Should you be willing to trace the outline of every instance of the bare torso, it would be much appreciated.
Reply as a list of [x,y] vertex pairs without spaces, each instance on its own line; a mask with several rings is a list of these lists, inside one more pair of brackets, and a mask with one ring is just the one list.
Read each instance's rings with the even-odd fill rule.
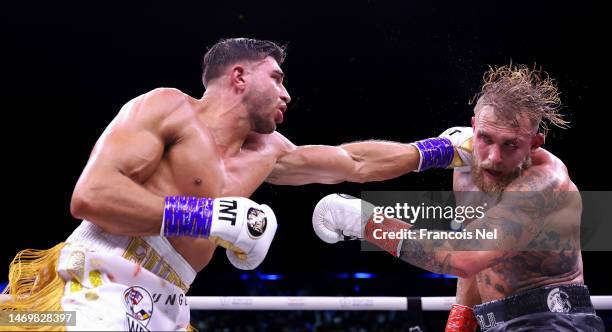
[[[229,196],[249,197],[262,183],[270,173],[281,152],[282,143],[276,133],[268,135],[250,134],[239,152],[233,155],[224,155],[222,147],[217,145],[211,131],[201,117],[201,112],[197,112],[197,100],[185,95],[185,101],[170,114],[166,120],[171,128],[174,139],[166,144],[160,162],[151,169],[144,168],[127,176],[158,196],[180,195],[206,197],[211,198]],[[200,271],[209,263],[216,246],[207,239],[177,237],[168,239],[174,247],[196,271]],[[129,117],[129,115],[118,115],[119,122],[122,116]]]
[[[555,227],[560,230],[571,240],[573,250],[533,251],[523,251],[518,254],[478,273],[474,278],[481,302],[486,302],[502,298],[529,289],[547,285],[578,283],[583,283],[583,271],[579,240],[579,234],[581,207],[580,196],[572,193],[560,209],[551,216],[552,220],[563,220],[563,224]],[[577,187],[572,183],[562,162],[557,158],[542,148],[532,154],[533,166],[524,172],[536,170],[552,176],[557,176],[561,179],[560,184],[556,190],[572,192],[577,192]],[[454,176],[453,187],[454,191],[480,191],[473,182],[470,173],[457,171]],[[551,243],[555,240],[546,232],[539,232],[533,240],[538,243]]]
[[[75,188],[71,203],[71,214],[78,219],[87,219],[109,233],[127,236],[149,236],[159,234],[164,210],[164,196],[180,195],[214,198],[232,196],[249,197],[264,181],[279,185],[301,185],[311,183],[333,184],[345,181],[358,182],[379,181],[396,177],[411,171],[418,167],[419,153],[413,145],[390,142],[365,141],[346,144],[341,146],[311,145],[296,146],[279,133],[257,134],[253,132],[253,118],[239,101],[212,96],[196,100],[175,89],[160,88],[138,97],[126,104],[100,137]],[[168,238],[174,248],[198,271],[202,270],[211,259],[216,246],[207,239],[181,238]],[[269,120],[280,121],[288,99],[284,103],[273,110]]]

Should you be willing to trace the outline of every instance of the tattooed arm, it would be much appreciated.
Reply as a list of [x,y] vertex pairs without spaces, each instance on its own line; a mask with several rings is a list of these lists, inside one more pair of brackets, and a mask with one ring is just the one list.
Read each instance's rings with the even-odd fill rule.
[[[454,275],[464,278],[469,278],[484,269],[516,255],[520,250],[524,250],[533,239],[542,229],[546,222],[564,208],[567,198],[561,187],[564,183],[563,179],[543,170],[538,167],[534,167],[526,172],[507,187],[498,204],[490,208],[486,213],[483,218],[475,220],[466,227],[467,231],[472,233],[479,228],[497,232],[497,240],[472,239],[448,241],[449,240],[408,239],[404,240],[401,249],[400,258],[405,261],[429,271]],[[564,220],[556,218],[555,222]]]
[[457,283],[456,299],[455,303],[456,303],[472,307],[475,305],[482,303],[475,278],[477,278],[473,276],[469,278],[458,278]]

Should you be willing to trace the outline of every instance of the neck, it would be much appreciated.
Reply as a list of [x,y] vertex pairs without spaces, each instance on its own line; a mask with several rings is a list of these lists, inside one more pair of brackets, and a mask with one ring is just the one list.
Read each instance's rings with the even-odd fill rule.
[[206,125],[210,130],[215,140],[215,143],[222,155],[233,155],[238,153],[251,130],[251,125],[246,108],[236,95],[231,95],[210,89],[206,91],[200,100],[202,107],[201,117]]

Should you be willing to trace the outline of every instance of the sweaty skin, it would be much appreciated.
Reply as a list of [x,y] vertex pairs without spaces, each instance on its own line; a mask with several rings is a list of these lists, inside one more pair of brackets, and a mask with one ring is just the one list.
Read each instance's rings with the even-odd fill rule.
[[[580,195],[571,193],[559,206],[555,203],[554,210],[549,218],[560,220],[565,224],[553,227],[555,231],[564,231],[562,237],[571,239],[573,250],[566,250],[544,251],[540,250],[517,252],[509,252],[498,256],[494,263],[473,275],[467,278],[458,278],[457,299],[458,303],[473,306],[473,305],[498,299],[532,288],[548,285],[579,283],[583,283],[583,270],[581,254],[579,243],[579,232],[581,205]],[[571,182],[565,166],[561,161],[549,152],[540,148],[532,154],[533,165],[523,175],[522,185],[518,189],[528,192],[537,189],[544,183],[548,183],[552,186],[549,190],[573,192],[577,192],[577,187]],[[456,171],[454,175],[453,190],[461,192],[468,191],[478,191],[471,178],[471,174]],[[539,243],[543,241],[550,243],[559,235],[552,232],[539,232],[531,241]],[[536,197],[546,198],[547,193],[529,193],[529,199]],[[530,224],[526,221],[515,225],[526,232]],[[456,204],[465,204],[459,200]]]
[[[110,233],[131,236],[159,236],[163,213],[165,196],[180,195],[207,197],[241,196],[248,197],[265,181],[275,184],[299,185],[309,183],[337,183],[343,181],[361,182],[386,180],[414,170],[418,164],[419,154],[413,146],[406,144],[372,141],[346,144],[338,147],[326,146],[296,146],[276,131],[266,134],[255,133],[242,105],[238,102],[219,105],[228,98],[218,98],[219,103],[211,103],[206,94],[202,99],[195,99],[175,89],[161,88],[136,98],[125,105],[100,137],[76,186],[71,203],[71,212],[76,218],[89,220]],[[282,72],[276,61],[269,57],[252,68],[251,80],[257,88],[257,106],[264,125],[280,123],[290,99],[282,83]],[[202,270],[209,262],[216,246],[209,240],[185,237],[175,237],[168,240],[196,271]],[[234,70],[227,76],[232,85],[227,91],[235,91],[242,88],[243,80],[241,70]]]
[[[469,231],[480,229],[497,230],[497,240],[470,239],[457,242],[404,240],[400,258],[413,264],[431,271],[459,276],[457,295],[460,304],[471,305],[503,298],[525,290],[542,286],[583,282],[583,271],[580,247],[580,223],[582,204],[576,185],[572,182],[562,161],[541,147],[544,138],[527,118],[519,118],[518,125],[508,125],[496,117],[492,108],[486,106],[478,111],[472,122],[474,130],[474,161],[483,168],[483,172],[471,172],[454,171],[453,187],[457,205],[470,206],[488,204],[484,217],[466,222],[465,228]],[[499,184],[511,178],[511,182],[504,186],[503,193],[488,190],[484,194],[481,188],[500,188]],[[517,166],[529,164],[526,157],[530,157],[531,167],[524,166],[522,172],[517,172]]]

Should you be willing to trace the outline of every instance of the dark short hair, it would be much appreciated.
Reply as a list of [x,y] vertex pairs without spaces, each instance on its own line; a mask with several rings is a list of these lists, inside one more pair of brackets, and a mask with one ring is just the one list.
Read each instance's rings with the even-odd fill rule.
[[218,78],[226,67],[240,61],[248,60],[249,61],[255,61],[262,60],[269,56],[276,60],[280,66],[285,59],[285,46],[280,46],[271,41],[246,38],[231,38],[229,39],[222,39],[211,47],[207,51],[203,59],[203,68],[202,81],[205,87],[213,79]]

